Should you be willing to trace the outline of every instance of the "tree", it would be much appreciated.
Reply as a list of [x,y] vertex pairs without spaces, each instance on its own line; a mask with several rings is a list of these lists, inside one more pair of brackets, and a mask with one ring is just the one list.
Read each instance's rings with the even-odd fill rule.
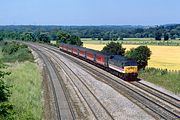
[[114,55],[122,55],[123,56],[125,52],[125,48],[123,48],[121,43],[117,42],[118,43],[114,42],[111,42],[107,44],[106,45],[103,49],[102,52]]
[[65,43],[67,43],[68,40],[70,40],[71,35],[67,33],[63,32],[58,32],[57,36],[59,41]]
[[79,46],[83,46],[83,42],[81,41],[80,37],[73,35],[70,37],[70,42],[71,40],[70,44]]
[[142,69],[146,69],[145,68],[148,64],[148,60],[150,59],[151,53],[150,49],[146,46],[138,46],[140,47],[130,49],[130,51],[128,51],[127,50],[126,55],[128,58],[136,60],[138,65],[138,70]]
[[46,43],[50,43],[50,36],[49,38],[48,33],[41,33],[39,36],[39,41],[42,41]]
[[155,40],[161,40],[162,33],[158,31],[155,33]]
[[36,40],[35,36],[32,32],[29,32],[21,34],[19,38],[22,40],[29,41],[35,41]]
[[104,32],[103,39],[104,41],[109,40],[110,40],[110,32],[106,32],[105,34]]
[[169,40],[169,35],[166,33],[164,33],[164,40]]
[[98,37],[98,40],[101,40],[101,37]]
[[83,45],[83,43],[80,38],[81,37],[79,37],[75,35],[71,35],[67,33],[61,32],[58,34],[59,42],[61,42],[74,45],[81,46]]
[[3,41],[3,37],[0,37],[0,41]]
[[123,37],[120,37],[119,40],[123,40]]

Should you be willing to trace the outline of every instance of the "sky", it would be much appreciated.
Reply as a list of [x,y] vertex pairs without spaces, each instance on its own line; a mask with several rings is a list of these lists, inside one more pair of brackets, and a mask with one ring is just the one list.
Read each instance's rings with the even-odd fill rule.
[[180,23],[180,0],[0,0],[0,25],[160,25],[165,24]]

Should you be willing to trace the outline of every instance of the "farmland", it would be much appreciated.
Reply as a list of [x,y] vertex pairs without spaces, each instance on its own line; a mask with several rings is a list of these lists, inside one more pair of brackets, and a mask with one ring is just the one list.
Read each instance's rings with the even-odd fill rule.
[[[148,67],[152,67],[165,69],[172,70],[180,70],[180,47],[178,46],[160,46],[148,45],[149,49],[150,48],[152,52],[151,59],[150,58]],[[102,50],[102,49],[105,45],[105,43],[97,44],[92,41],[90,42],[91,41],[86,42],[88,41],[83,41],[84,43],[84,47],[85,47],[97,50]],[[123,47],[127,49],[125,50],[129,50],[129,49],[138,47],[140,45],[131,45],[123,44]]]
[[[124,38],[123,40],[119,40],[117,41],[124,44],[133,45],[148,45],[163,46],[180,46],[180,38],[176,38],[176,41],[175,39],[166,41],[162,40],[163,41],[157,41],[153,38]],[[93,40],[90,38],[81,38],[81,39],[84,43],[91,44],[107,44],[107,43],[112,41],[110,40],[103,41],[101,40]]]

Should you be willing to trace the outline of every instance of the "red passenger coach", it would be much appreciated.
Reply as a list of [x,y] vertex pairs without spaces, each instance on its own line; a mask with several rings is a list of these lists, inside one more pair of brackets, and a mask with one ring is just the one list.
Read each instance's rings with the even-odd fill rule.
[[86,58],[92,61],[94,61],[94,53],[92,52],[88,52],[87,50],[86,54]]
[[75,55],[79,55],[77,56],[82,57],[88,60],[90,60],[96,63],[97,64],[105,66],[103,67],[108,67],[108,56],[104,55],[98,51],[97,51],[90,49],[77,46],[67,44],[61,43],[59,47],[61,49],[67,52],[69,52]]
[[105,56],[97,54],[96,53],[96,57],[95,61],[100,64],[105,65]]
[[72,52],[72,47],[70,46],[68,46],[68,52]]
[[63,50],[68,51],[68,47],[65,45],[63,45]]
[[85,50],[79,49],[79,56],[84,57],[85,57]]
[[71,53],[78,55],[78,49],[77,48],[73,48],[73,52]]

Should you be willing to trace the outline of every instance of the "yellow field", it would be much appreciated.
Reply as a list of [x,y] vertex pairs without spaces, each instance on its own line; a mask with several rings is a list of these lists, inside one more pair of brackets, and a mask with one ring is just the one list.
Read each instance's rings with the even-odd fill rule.
[[[152,67],[165,69],[172,70],[180,70],[180,47],[170,46],[149,46],[151,45],[148,46],[152,52],[151,59],[150,58],[148,67]],[[97,50],[102,50],[102,48],[106,45],[98,44],[84,44],[84,48],[85,47]],[[128,50],[131,48],[135,48],[139,46],[140,45],[123,45],[124,49],[125,47],[127,51]]]

